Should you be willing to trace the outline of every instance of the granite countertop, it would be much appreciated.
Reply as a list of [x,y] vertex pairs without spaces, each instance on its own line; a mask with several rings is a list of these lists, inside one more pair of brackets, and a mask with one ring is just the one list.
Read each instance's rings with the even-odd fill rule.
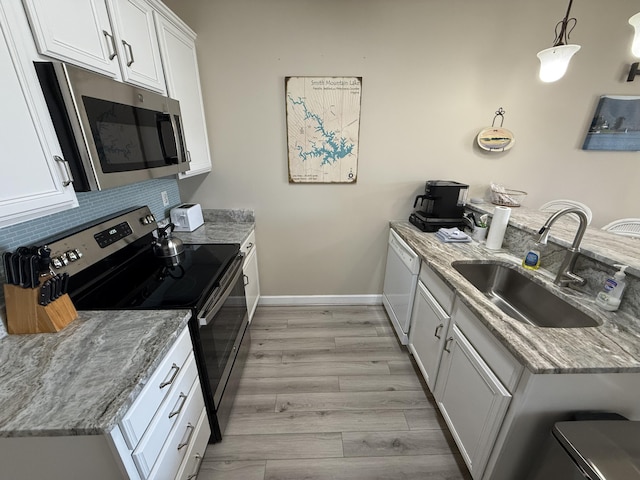
[[[627,273],[640,277],[640,239],[621,235],[616,235],[598,228],[590,227],[586,231],[580,246],[581,254],[612,266],[614,263],[628,265]],[[533,234],[537,233],[549,217],[550,213],[524,207],[511,208],[509,223],[526,232]],[[578,222],[566,217],[560,217],[551,227],[550,238],[556,243],[565,247],[570,247],[577,229]],[[480,204],[467,204],[467,209],[474,210],[481,213],[493,214],[495,205],[488,203]]]
[[[25,335],[6,335],[4,324],[0,325],[0,405],[0,437],[72,435],[94,435],[107,433],[119,422],[135,400],[157,366],[182,330],[187,327],[190,314],[188,310],[142,311],[79,311],[79,317],[58,333]],[[255,226],[253,210],[203,210],[204,225],[192,232],[175,232],[185,243],[243,243]]]
[[78,317],[60,332],[24,335],[10,335],[0,340],[0,405],[0,437],[72,435],[93,435],[107,433],[120,421],[179,334],[187,326],[190,313],[187,309],[166,311],[80,311]]
[[[561,288],[552,284],[553,274],[541,269],[532,274],[535,280],[603,323],[599,327],[577,328],[542,328],[521,323],[503,313],[451,266],[451,262],[458,260],[502,260],[512,265],[518,265],[520,260],[504,250],[496,251],[489,250],[476,242],[461,244],[444,243],[437,239],[434,233],[423,233],[408,222],[391,222],[391,227],[418,253],[422,260],[442,278],[444,282],[456,291],[460,300],[467,305],[494,336],[532,373],[593,373],[640,372],[640,322],[629,314],[605,312],[597,308],[593,298],[569,288]],[[544,213],[541,226],[549,215]],[[585,235],[586,242],[592,241],[589,235]],[[529,225],[538,223],[535,218]],[[525,213],[511,214],[516,217]],[[562,231],[561,227],[554,227],[558,231]]]
[[255,227],[255,220],[253,210],[235,210],[213,209],[203,209],[204,224],[191,232],[177,232],[173,233],[176,237],[180,238],[183,242],[192,244],[205,243],[237,243],[242,244],[250,234]]

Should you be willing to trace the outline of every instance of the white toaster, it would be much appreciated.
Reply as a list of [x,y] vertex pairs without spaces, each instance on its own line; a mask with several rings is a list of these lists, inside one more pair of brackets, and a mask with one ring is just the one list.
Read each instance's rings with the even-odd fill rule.
[[200,226],[204,223],[202,211],[200,204],[182,204],[171,209],[170,214],[171,223],[175,225],[174,231],[186,231],[191,232]]

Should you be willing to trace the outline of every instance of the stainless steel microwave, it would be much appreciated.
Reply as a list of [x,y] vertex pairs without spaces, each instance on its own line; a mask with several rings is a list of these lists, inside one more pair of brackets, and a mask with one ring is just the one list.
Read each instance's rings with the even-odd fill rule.
[[143,89],[119,82],[104,76],[62,63],[52,62],[35,62],[35,66],[70,176],[76,191],[89,191],[106,189],[151,179],[173,175],[189,170],[178,101]]

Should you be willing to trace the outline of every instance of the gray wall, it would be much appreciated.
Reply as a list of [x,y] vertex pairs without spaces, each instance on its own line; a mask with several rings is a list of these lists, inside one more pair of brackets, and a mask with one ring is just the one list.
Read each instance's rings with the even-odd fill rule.
[[[373,294],[381,292],[389,220],[408,218],[413,200],[428,179],[452,179],[470,184],[472,196],[484,196],[490,181],[529,192],[524,204],[535,208],[552,198],[570,198],[587,203],[593,209],[595,227],[616,218],[638,216],[640,157],[636,152],[592,152],[580,148],[600,94],[640,95],[640,78],[634,83],[624,82],[632,57],[630,51],[633,30],[627,19],[640,10],[637,0],[582,0],[573,4],[572,15],[579,19],[571,40],[582,45],[563,80],[547,85],[537,79],[537,51],[552,46],[554,26],[565,14],[568,1],[546,0],[466,0],[165,0],[198,34],[198,54],[214,166],[211,174],[179,182],[183,201],[197,201],[209,208],[255,208],[262,293],[266,295]],[[284,86],[284,76],[363,76],[358,183],[354,185],[293,185],[288,183]],[[486,153],[475,145],[476,134],[491,123],[498,106],[507,110],[504,126],[515,133],[515,147],[506,153]]]

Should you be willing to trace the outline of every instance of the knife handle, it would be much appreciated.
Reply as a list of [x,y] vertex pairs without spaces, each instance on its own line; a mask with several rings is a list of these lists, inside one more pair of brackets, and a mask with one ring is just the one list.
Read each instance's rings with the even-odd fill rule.
[[12,252],[8,251],[3,253],[3,262],[5,271],[6,283],[10,284],[14,284],[13,274],[11,262]]
[[39,302],[40,305],[45,306],[50,303],[50,294],[51,284],[50,280],[46,280],[43,284],[40,289]]

